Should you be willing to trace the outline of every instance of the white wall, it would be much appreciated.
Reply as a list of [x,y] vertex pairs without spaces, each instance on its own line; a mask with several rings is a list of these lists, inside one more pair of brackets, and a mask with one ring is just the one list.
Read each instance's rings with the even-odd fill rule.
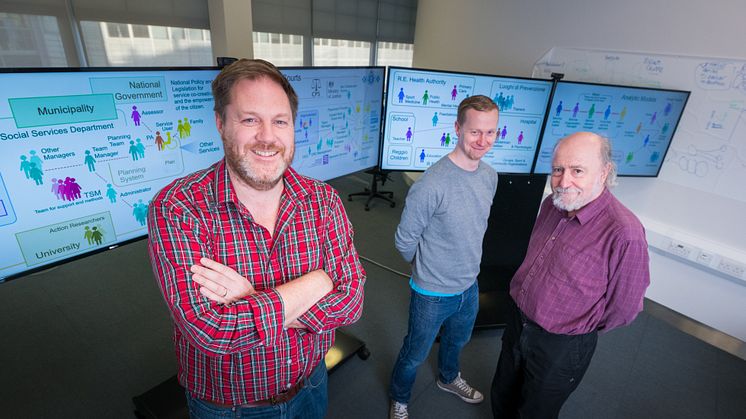
[[[624,2],[581,0],[550,1],[542,0],[506,1],[472,0],[449,1],[419,0],[414,53],[414,67],[421,67],[505,75],[530,76],[534,63],[551,47],[556,46],[746,59],[746,25],[742,22],[746,14],[746,3],[742,0],[717,0],[710,2],[695,0],[631,0]],[[641,179],[623,178],[614,193],[642,218],[668,225],[681,232],[691,234],[746,254],[746,203],[680,186],[657,179]],[[646,296],[672,309],[746,342],[746,282],[740,283],[656,253],[651,253],[652,284]]]

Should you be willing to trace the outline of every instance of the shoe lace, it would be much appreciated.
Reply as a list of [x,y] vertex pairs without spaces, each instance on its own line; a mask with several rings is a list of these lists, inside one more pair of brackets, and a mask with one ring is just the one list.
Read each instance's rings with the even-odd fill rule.
[[394,418],[397,419],[402,419],[407,418],[407,405],[401,403],[395,402],[393,406],[394,414]]
[[459,376],[453,381],[455,382],[451,383],[454,385],[460,390],[464,393],[471,397],[473,394],[474,390],[464,379]]

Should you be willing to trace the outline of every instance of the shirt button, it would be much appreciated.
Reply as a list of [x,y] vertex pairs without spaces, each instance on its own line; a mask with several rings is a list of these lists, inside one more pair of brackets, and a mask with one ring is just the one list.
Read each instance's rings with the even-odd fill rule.
[[288,359],[290,360],[287,360],[287,364],[290,365],[292,364],[292,360]]
[[288,387],[288,389],[292,387],[292,386],[289,382],[286,386],[287,389]]
[[521,293],[525,293],[525,289],[521,289],[520,292]]
[[552,235],[551,240],[555,240],[555,236],[553,236]]

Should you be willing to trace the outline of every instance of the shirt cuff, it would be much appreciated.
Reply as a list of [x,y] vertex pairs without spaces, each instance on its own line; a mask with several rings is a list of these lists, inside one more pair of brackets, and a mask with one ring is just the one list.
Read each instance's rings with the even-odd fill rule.
[[270,289],[265,291],[255,293],[249,297],[249,302],[253,315],[255,329],[259,336],[261,341],[267,346],[277,343],[284,330],[284,303],[279,293],[274,289]]
[[315,333],[319,333],[324,332],[324,328],[326,324],[328,316],[326,312],[321,307],[323,299],[322,299],[299,317],[298,316],[298,321],[307,327],[308,330]]

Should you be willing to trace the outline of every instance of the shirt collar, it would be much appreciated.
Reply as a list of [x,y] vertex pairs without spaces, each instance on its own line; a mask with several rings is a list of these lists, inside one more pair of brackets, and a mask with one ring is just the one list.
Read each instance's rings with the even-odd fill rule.
[[576,212],[575,216],[581,225],[585,224],[606,208],[609,204],[611,200],[611,194],[605,186],[603,192],[595,199],[587,204]]
[[[216,199],[216,205],[221,206],[230,203],[237,203],[238,199],[232,184],[227,168],[225,157],[214,167],[214,181],[213,186]],[[299,175],[292,167],[288,167],[283,175],[284,189],[283,195],[288,198],[295,201],[303,199],[308,194],[311,187],[312,180]]]

